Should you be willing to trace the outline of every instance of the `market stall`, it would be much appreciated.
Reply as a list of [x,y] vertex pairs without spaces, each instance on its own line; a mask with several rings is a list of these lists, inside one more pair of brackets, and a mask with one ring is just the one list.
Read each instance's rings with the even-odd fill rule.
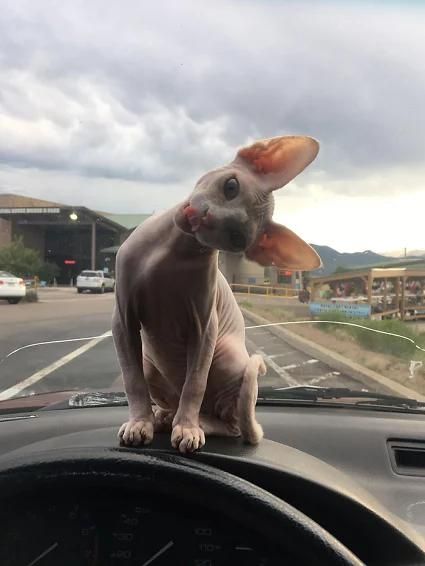
[[[367,270],[338,273],[330,276],[311,279],[311,299],[310,303],[315,304],[317,312],[321,307],[323,311],[336,310],[351,312],[358,312],[373,318],[399,318],[403,320],[413,320],[425,318],[425,269],[405,268],[372,268]],[[360,305],[369,307],[361,309]],[[353,308],[358,304],[359,308]],[[353,306],[348,308],[348,304]],[[344,303],[347,307],[343,307]]]

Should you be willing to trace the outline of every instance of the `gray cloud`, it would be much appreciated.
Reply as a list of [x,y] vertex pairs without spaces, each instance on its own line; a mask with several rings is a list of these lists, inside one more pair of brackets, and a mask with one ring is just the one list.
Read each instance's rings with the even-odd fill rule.
[[140,181],[144,183],[179,184],[231,159],[236,147],[253,138],[289,133],[311,134],[321,141],[322,151],[316,165],[303,178],[306,183],[320,181],[339,188],[338,179],[384,175],[387,170],[422,166],[425,143],[425,76],[421,69],[425,58],[425,10],[416,4],[396,4],[321,2],[227,2],[201,3],[192,1],[151,3],[75,2],[61,5],[47,0],[35,3],[28,0],[3,7],[0,23],[0,163],[21,169],[26,167],[78,173],[89,177]]

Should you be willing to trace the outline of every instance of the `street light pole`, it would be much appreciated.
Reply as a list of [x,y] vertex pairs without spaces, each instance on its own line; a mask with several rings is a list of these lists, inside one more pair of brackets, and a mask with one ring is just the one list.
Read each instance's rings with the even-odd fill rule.
[[96,269],[96,221],[93,221],[91,227],[91,269],[94,270]]

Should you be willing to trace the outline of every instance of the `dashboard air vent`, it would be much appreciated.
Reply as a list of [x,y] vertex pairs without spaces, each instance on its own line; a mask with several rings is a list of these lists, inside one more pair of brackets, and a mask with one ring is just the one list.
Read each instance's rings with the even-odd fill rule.
[[392,440],[388,442],[391,462],[393,469],[397,474],[413,476],[425,476],[425,441],[414,441]]

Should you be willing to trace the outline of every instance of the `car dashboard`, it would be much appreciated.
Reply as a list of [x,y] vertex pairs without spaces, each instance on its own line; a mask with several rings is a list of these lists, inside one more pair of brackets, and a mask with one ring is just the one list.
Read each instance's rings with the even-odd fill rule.
[[[89,469],[98,453],[100,461],[106,453],[125,461],[126,454],[140,459],[159,456],[195,466],[199,464],[255,486],[289,504],[309,517],[344,545],[365,564],[425,564],[425,479],[422,475],[420,449],[425,447],[425,418],[421,415],[348,408],[258,405],[256,414],[264,429],[265,439],[256,447],[244,445],[239,439],[209,438],[203,450],[190,456],[179,456],[170,446],[169,434],[157,434],[152,445],[135,449],[119,448],[116,437],[117,429],[127,416],[127,407],[100,407],[63,410],[59,405],[53,409],[0,416],[0,468],[15,460],[38,458],[43,454],[82,450],[91,456]],[[240,526],[237,507],[232,510],[235,520],[225,518],[202,506],[207,491],[192,494],[193,502],[182,507],[174,497],[150,495],[135,497],[122,480],[109,486],[106,492],[97,485],[73,484],[57,498],[46,488],[16,499],[10,498],[0,509],[0,523],[7,525],[1,536],[12,545],[24,517],[26,526],[40,542],[35,553],[48,551],[42,564],[49,564],[49,552],[53,557],[59,535],[54,532],[67,524],[67,537],[61,536],[61,546],[71,558],[73,551],[86,558],[83,564],[179,564],[184,551],[184,564],[282,564],[284,557],[260,534]],[[394,450],[409,451],[414,450],[414,456],[400,458]],[[24,563],[24,556],[14,564]],[[8,564],[6,556],[0,563]],[[229,562],[220,561],[225,555]]]

